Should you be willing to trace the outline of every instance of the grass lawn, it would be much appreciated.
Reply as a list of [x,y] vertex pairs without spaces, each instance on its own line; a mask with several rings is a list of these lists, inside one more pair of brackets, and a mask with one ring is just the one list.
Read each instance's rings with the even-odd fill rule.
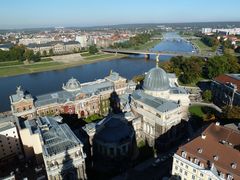
[[199,39],[195,39],[190,41],[192,42],[192,43],[199,48],[201,54],[202,53],[210,53],[215,51],[215,48],[214,47],[210,47],[206,45]]
[[19,65],[23,64],[23,62],[15,61],[7,61],[5,62],[0,62],[0,67],[11,66],[15,65]]
[[190,114],[196,116],[200,118],[204,118],[205,114],[202,110],[202,107],[204,106],[200,106],[196,105],[197,106],[190,106],[189,109]]
[[73,63],[66,63],[53,61],[51,58],[45,58],[43,59],[39,62],[28,64],[24,64],[21,62],[16,61],[0,62],[0,77],[4,77],[30,73],[47,71],[67,68],[91,63],[93,62],[106,60],[111,59],[122,58],[126,56],[127,55],[123,55],[119,54],[118,55],[112,54],[95,54],[97,55],[93,55],[85,57],[84,58],[83,60]]
[[48,70],[57,69],[65,65],[62,63],[50,61],[48,63],[48,61],[46,62],[40,62],[32,64],[26,65],[22,64],[16,65],[5,67],[0,67],[0,76],[10,76],[14,75],[30,73],[44,71]]
[[99,114],[96,114],[92,115],[84,119],[85,122],[88,123],[95,122],[103,119],[103,116],[97,115]]
[[199,118],[203,120],[204,121],[208,121],[215,120],[215,118],[217,115],[218,114],[216,110],[208,106],[194,105],[195,106],[191,106],[189,107],[189,111],[192,117],[193,116],[194,116]]
[[80,55],[83,57],[90,56],[92,55],[88,52],[82,52],[84,53],[80,53]]

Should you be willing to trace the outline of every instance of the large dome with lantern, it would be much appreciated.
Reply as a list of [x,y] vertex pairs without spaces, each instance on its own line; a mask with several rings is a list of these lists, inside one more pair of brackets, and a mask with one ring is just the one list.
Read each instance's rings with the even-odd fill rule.
[[143,86],[144,90],[155,91],[163,91],[168,90],[170,86],[169,85],[169,79],[167,73],[161,68],[157,67],[153,68],[147,73],[145,77]]

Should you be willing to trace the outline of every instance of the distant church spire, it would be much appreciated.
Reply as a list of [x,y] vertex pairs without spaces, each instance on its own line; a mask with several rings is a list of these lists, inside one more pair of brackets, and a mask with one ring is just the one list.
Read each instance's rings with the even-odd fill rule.
[[156,67],[159,68],[159,54],[157,54],[156,57]]

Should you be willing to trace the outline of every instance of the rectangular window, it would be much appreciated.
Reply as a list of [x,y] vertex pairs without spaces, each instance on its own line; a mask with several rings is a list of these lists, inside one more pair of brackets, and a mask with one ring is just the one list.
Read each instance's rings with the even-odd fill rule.
[[192,179],[194,180],[195,178],[194,174],[193,176],[192,174]]
[[185,171],[185,176],[187,176],[187,171]]

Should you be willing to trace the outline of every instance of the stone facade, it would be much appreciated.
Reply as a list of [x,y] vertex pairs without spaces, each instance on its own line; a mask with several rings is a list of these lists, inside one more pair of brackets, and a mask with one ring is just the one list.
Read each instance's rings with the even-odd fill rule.
[[153,68],[147,73],[145,77],[143,86],[143,90],[136,90],[130,93],[130,100],[125,99],[126,105],[130,104],[131,110],[136,118],[133,118],[132,123],[135,130],[137,139],[140,140],[146,140],[150,146],[154,146],[156,142],[162,135],[167,134],[170,142],[174,138],[177,133],[177,126],[181,127],[180,124],[183,119],[187,120],[187,116],[188,107],[190,103],[189,95],[185,89],[178,86],[177,79],[174,74],[168,74],[162,69],[158,67],[158,59],[157,61],[157,67]]
[[34,53],[40,52],[42,55],[44,51],[46,51],[47,55],[52,48],[54,54],[57,54],[72,53],[80,50],[81,46],[79,42],[75,41],[65,42],[53,42],[55,41],[43,44],[29,44],[27,47],[32,50],[34,51]]
[[100,114],[104,115],[108,114],[109,110],[109,100],[111,93],[115,92],[119,95],[124,94],[127,88],[127,79],[123,78],[116,72],[112,72],[105,79],[101,79],[91,82],[80,84],[76,79],[72,78],[63,86],[63,90],[54,93],[38,96],[34,98],[29,94],[25,93],[19,86],[17,89],[16,94],[10,96],[11,108],[13,115],[26,118],[31,119],[37,116],[53,115],[57,115],[61,113],[66,114],[76,114],[80,117],[87,117],[94,114]]
[[17,128],[15,125],[15,117],[13,116],[0,116],[0,167],[1,167],[10,161],[14,160],[15,159],[22,159],[23,157],[23,153],[20,139]]
[[211,87],[213,102],[218,106],[232,105],[236,106],[240,106],[240,74],[224,74],[226,75],[221,75],[212,80]]

